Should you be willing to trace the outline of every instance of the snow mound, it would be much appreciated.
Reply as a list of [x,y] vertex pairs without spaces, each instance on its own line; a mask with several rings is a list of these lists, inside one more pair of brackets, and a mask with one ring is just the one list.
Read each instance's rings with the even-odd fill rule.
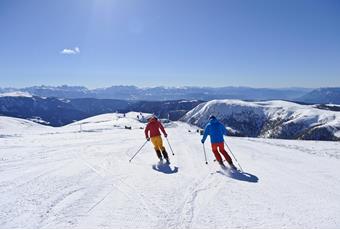
[[2,132],[8,131],[12,131],[17,130],[24,131],[28,129],[41,129],[47,129],[48,127],[41,125],[32,121],[31,121],[24,119],[8,117],[4,116],[0,116],[0,130],[4,131]]
[[114,127],[114,128],[129,129],[143,129],[145,126],[145,121],[142,117],[146,117],[151,114],[135,112],[130,112],[125,114],[121,113],[111,113],[103,114],[85,119],[65,126],[66,127],[78,127],[83,131],[90,131],[94,129],[106,129]]

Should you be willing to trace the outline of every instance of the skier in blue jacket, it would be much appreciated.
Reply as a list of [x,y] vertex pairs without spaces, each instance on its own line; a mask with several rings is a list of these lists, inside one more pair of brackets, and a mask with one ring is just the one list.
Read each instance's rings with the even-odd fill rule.
[[208,135],[210,136],[211,143],[212,147],[212,150],[214,154],[216,159],[221,166],[224,166],[221,155],[219,154],[221,153],[229,164],[232,169],[236,169],[235,165],[233,163],[231,158],[228,154],[224,148],[224,139],[223,135],[227,135],[227,131],[223,124],[218,121],[215,116],[210,116],[209,118],[209,122],[206,126],[205,128],[203,137],[201,141],[203,145]]

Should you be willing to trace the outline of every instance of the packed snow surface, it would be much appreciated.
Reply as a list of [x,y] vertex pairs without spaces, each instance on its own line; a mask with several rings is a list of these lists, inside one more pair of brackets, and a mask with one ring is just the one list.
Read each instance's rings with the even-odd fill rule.
[[[145,125],[137,120],[138,113],[130,113],[125,116],[118,114],[106,114],[87,119],[61,128],[51,128],[20,119],[0,117],[0,228],[7,228],[340,228],[340,196],[340,142],[300,141],[226,137],[227,142],[245,172],[240,173],[223,170],[215,163],[209,145],[205,144],[209,164],[205,165],[201,137],[194,127],[181,122],[169,123],[166,127],[175,156],[172,156],[167,141],[163,140],[170,154],[171,165],[158,165],[156,155],[150,143],[129,163],[131,157],[145,141],[143,129]],[[131,126],[131,130],[124,127]]]

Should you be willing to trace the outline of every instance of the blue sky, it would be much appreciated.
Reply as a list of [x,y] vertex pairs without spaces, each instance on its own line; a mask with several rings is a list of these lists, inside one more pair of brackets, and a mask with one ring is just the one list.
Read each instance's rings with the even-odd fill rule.
[[334,0],[234,0],[95,0],[0,0],[0,87],[21,87],[35,85],[82,85],[92,88],[114,85],[163,86],[222,86],[287,87],[293,86],[304,87],[340,86],[340,1]]

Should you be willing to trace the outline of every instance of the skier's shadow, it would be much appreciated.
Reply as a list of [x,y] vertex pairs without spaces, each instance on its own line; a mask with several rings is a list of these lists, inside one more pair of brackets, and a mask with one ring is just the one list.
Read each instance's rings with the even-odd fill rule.
[[152,165],[152,169],[156,171],[161,172],[167,174],[173,174],[178,172],[178,168],[176,165],[173,170],[168,164],[154,164],[156,165]]
[[245,172],[234,171],[228,170],[229,171],[221,170],[220,170],[216,172],[223,175],[224,175],[236,180],[244,181],[253,183],[257,183],[259,179],[258,177],[252,174]]

